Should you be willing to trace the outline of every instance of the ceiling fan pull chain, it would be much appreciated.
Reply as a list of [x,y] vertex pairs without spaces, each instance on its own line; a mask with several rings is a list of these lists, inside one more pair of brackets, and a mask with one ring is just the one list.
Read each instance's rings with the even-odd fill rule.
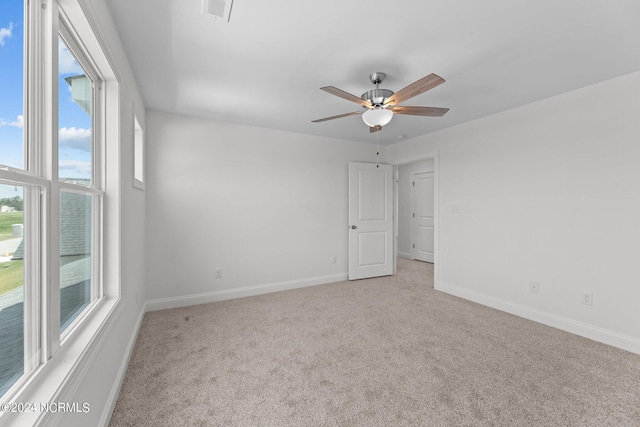
[[376,149],[377,153],[376,154],[376,160],[377,162],[376,167],[379,168],[379,132],[383,129],[381,129],[377,132],[376,133]]

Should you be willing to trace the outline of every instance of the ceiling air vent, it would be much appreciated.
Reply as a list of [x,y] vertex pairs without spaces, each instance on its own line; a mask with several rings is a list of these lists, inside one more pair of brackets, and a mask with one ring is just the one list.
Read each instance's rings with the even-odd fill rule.
[[225,21],[229,22],[230,16],[233,0],[203,0],[203,8],[202,12],[206,15],[211,16],[217,19],[222,19]]

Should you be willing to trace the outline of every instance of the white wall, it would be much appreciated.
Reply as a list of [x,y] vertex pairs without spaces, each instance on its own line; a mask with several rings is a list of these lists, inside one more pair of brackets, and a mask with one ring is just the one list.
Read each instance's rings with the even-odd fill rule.
[[[147,161],[147,260],[149,309],[155,309],[200,303],[265,292],[344,279],[347,271],[348,221],[348,161],[376,162],[374,145],[192,118],[148,110],[147,115],[148,154]],[[222,278],[215,279],[215,269],[222,269]],[[337,264],[330,263],[333,256],[337,256]]]
[[[436,288],[640,353],[640,271],[638,267],[640,232],[638,221],[640,214],[640,72],[625,76],[391,146],[387,152],[388,162],[397,164],[433,151],[438,151],[440,218],[440,261]],[[580,305],[581,290],[593,292],[594,306]],[[529,293],[529,281],[540,282],[540,294]],[[460,214],[450,213],[453,205],[459,206]]]
[[397,184],[398,198],[398,256],[412,259],[412,246],[413,242],[411,229],[413,209],[412,202],[412,175],[416,173],[430,172],[434,171],[434,164],[433,159],[428,159],[398,166],[398,186]]

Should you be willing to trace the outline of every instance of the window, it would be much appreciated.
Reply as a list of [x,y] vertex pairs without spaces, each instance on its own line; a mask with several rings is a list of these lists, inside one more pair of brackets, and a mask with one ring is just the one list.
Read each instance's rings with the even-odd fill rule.
[[5,394],[27,371],[25,363],[33,354],[33,349],[29,349],[27,335],[37,335],[37,326],[32,331],[28,327],[28,301],[25,300],[31,290],[26,280],[25,267],[33,261],[26,250],[30,242],[26,239],[32,234],[32,224],[24,214],[24,209],[39,208],[35,206],[25,206],[25,197],[35,189],[19,178],[20,172],[27,171],[27,147],[25,143],[25,102],[24,98],[25,62],[25,7],[24,0],[0,2],[0,79],[0,91],[3,95],[0,102],[0,164],[2,168],[0,178],[0,396]]
[[[92,163],[93,146],[92,129],[94,91],[96,78],[94,73],[88,73],[89,65],[81,65],[78,59],[81,52],[64,26],[60,26],[61,35],[58,39],[58,175],[60,180],[88,185],[92,184],[93,161]],[[75,46],[73,50],[69,49],[69,45]]]
[[0,104],[0,164],[19,169],[25,169],[24,120],[24,101],[23,97],[24,85],[24,13],[24,0],[0,2],[0,94],[2,94]]
[[0,396],[24,373],[24,248],[23,244],[24,228],[23,209],[24,187],[16,185],[0,184]]
[[60,196],[60,328],[62,333],[96,296],[92,284],[95,280],[92,258],[94,229],[93,218],[93,208],[94,202],[93,195],[66,191],[61,191]]
[[[24,0],[1,0],[0,5],[0,172],[0,400],[5,401],[21,389],[38,366],[49,363],[71,335],[83,332],[105,296],[104,277],[119,266],[105,268],[108,251],[112,260],[117,258],[116,244],[106,245],[111,237],[104,233],[105,223],[114,224],[111,228],[118,234],[117,197],[106,211],[104,205],[108,183],[115,189],[113,174],[103,166],[107,157],[117,174],[117,153],[107,149],[105,128],[117,129],[117,81],[95,36],[82,37],[74,30],[79,28],[86,36],[90,28],[78,2],[64,1],[67,11],[55,0],[47,2],[47,9],[41,3]],[[79,17],[85,20],[73,26],[73,19]],[[53,81],[44,77],[57,74]],[[107,92],[112,95],[107,103]]]
[[100,188],[100,166],[94,146],[100,143],[99,138],[94,137],[93,127],[99,116],[99,102],[95,102],[99,97],[101,79],[66,26],[61,21],[58,42],[58,164],[60,219],[59,235],[60,239],[59,255],[60,263],[59,281],[60,297],[60,331],[64,332],[67,328],[100,293],[98,273],[100,261],[99,247],[95,245],[99,228],[100,210],[102,192]]
[[144,190],[144,132],[137,117],[134,115],[134,127],[135,131],[134,140],[134,187]]

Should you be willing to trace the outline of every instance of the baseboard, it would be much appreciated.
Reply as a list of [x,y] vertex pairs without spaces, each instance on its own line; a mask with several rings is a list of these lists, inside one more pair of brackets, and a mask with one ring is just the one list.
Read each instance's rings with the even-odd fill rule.
[[336,275],[319,276],[305,279],[274,283],[223,290],[209,292],[176,297],[150,300],[146,303],[147,311],[153,311],[222,301],[250,296],[258,295],[287,290],[343,281],[348,279],[347,273],[334,274]]
[[596,341],[638,354],[640,354],[640,340],[636,338],[594,326],[568,318],[537,310],[497,298],[479,293],[440,281],[436,284],[435,289],[455,296],[487,306],[524,318],[581,336]]
[[411,253],[397,252],[397,255],[402,258],[409,259],[413,259],[413,257]]
[[98,426],[108,426],[114,409],[116,404],[119,393],[124,380],[127,369],[133,352],[146,310],[146,303],[141,309],[141,310],[128,343],[119,368],[113,384],[104,407]]

